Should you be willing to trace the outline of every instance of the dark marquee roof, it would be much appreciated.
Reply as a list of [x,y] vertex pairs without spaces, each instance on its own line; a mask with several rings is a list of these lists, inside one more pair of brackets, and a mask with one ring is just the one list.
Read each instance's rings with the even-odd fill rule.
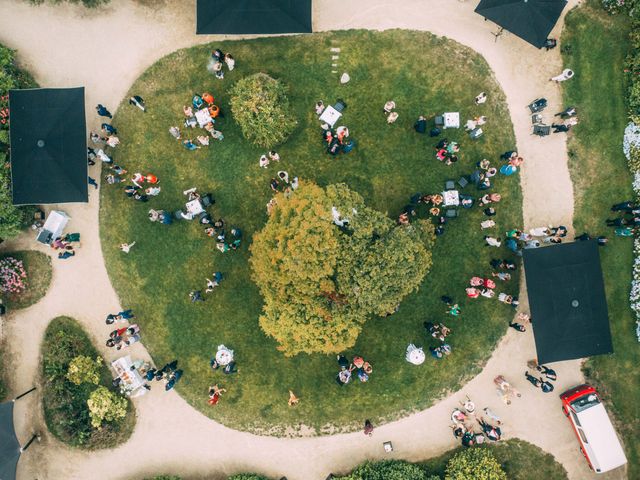
[[481,0],[474,11],[540,49],[545,45],[545,41],[556,23],[567,2],[566,0]]
[[87,179],[87,156],[85,110],[84,103],[84,87],[76,88],[11,90],[9,94],[10,110],[10,132],[13,203],[17,205],[80,202],[88,202]]
[[604,285],[597,242],[593,241],[583,241],[534,249],[524,250],[524,263],[530,308],[538,361],[544,363],[581,358],[613,352]]
[[15,480],[17,464],[20,456],[20,446],[15,434],[13,419],[13,412],[14,402],[11,401],[0,404],[0,480]]
[[197,0],[197,9],[196,13],[197,21],[196,33],[201,34],[268,34],[291,33],[310,33],[312,29],[312,0]]

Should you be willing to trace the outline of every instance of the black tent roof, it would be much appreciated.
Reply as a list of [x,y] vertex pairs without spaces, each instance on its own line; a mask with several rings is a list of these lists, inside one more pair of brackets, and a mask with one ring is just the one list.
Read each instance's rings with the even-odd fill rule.
[[290,33],[312,33],[312,0],[197,0],[196,14],[197,20],[196,34],[267,34]]
[[13,414],[14,402],[11,401],[0,404],[0,480],[15,480],[17,464],[20,456],[20,445],[16,437],[13,420]]
[[84,105],[84,88],[11,90],[9,94],[10,110],[10,132],[13,203],[17,205],[80,202],[88,202],[87,179],[87,156],[85,110]]
[[597,242],[593,241],[583,241],[541,248],[524,250],[524,263],[530,308],[538,361],[543,363],[582,358],[594,355],[613,352],[604,285]]
[[550,33],[567,3],[567,0],[481,0],[476,8],[475,12],[490,20],[538,48],[542,48]]

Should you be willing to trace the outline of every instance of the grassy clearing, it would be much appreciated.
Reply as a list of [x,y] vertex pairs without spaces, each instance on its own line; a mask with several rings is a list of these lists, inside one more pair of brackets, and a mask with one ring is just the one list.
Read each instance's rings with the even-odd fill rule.
[[[249,276],[247,245],[266,220],[265,206],[271,196],[269,181],[279,169],[323,185],[343,181],[363,196],[368,205],[395,218],[414,192],[441,192],[445,181],[470,173],[481,158],[495,159],[515,143],[503,96],[484,60],[466,48],[426,33],[401,31],[375,32],[348,32],[221,43],[181,50],[162,59],[140,77],[129,92],[143,96],[149,109],[146,115],[123,101],[114,120],[122,143],[115,152],[115,161],[133,172],[154,173],[161,179],[162,194],[143,204],[126,198],[120,185],[101,189],[101,238],[108,271],[124,306],[137,310],[144,340],[158,365],[178,357],[185,374],[177,390],[191,405],[219,421],[234,428],[278,434],[291,433],[305,425],[321,433],[358,428],[365,417],[380,423],[424,407],[478,373],[506,328],[514,309],[494,301],[462,301],[469,276],[489,272],[488,259],[504,252],[483,246],[480,208],[461,212],[461,218],[451,221],[433,252],[434,266],[419,290],[406,298],[395,316],[369,319],[355,347],[345,355],[361,354],[372,363],[374,371],[368,384],[351,384],[341,389],[334,380],[338,369],[335,357],[300,355],[290,359],[277,352],[275,342],[260,331],[257,320],[263,303]],[[263,151],[245,141],[229,113],[228,92],[236,80],[261,70],[290,85],[289,99],[300,124],[286,143],[278,148],[282,161],[266,171],[257,165]],[[148,208],[176,211],[184,202],[183,190],[194,186],[215,196],[214,216],[243,229],[245,242],[238,252],[219,253],[197,223],[178,223],[168,227],[147,221]],[[460,110],[462,121],[482,113],[490,117],[485,136],[473,143],[462,130],[447,130],[445,137],[461,143],[461,160],[449,168],[434,159],[434,140],[414,132],[412,126],[418,115]],[[168,127],[183,124],[182,106],[189,103],[194,92],[211,91],[227,117],[218,124],[226,139],[191,153],[169,135]],[[348,104],[342,120],[359,146],[350,154],[332,158],[325,153],[313,107],[319,98],[330,104],[340,97]],[[421,325],[426,320],[446,322],[455,331],[450,338],[454,353],[441,363],[430,358],[418,369],[403,360],[407,344],[430,345]],[[495,235],[522,224],[519,178],[497,178],[494,190],[502,194]],[[208,361],[222,342],[235,350],[240,373],[232,377],[210,372]],[[219,46],[237,59],[236,69],[220,81],[205,69],[211,49]],[[191,289],[204,288],[204,279],[217,269],[227,277],[205,303],[190,304],[186,295]],[[465,313],[459,319],[446,318],[440,296],[448,293],[461,301]],[[353,81],[343,86],[332,72],[330,47],[341,47],[339,72],[348,71]],[[207,405],[207,387],[217,382],[229,390],[216,407]],[[388,99],[396,100],[400,117],[394,125],[387,125],[381,108]],[[122,255],[116,245],[136,240],[137,244],[129,255]],[[286,406],[290,388],[302,399],[296,408]],[[479,108],[472,100],[481,91],[488,92],[488,102]],[[502,290],[518,293],[517,274]],[[467,186],[466,193],[479,196],[479,192]]]
[[618,424],[618,431],[622,434],[629,463],[629,478],[640,478],[640,403],[637,398],[640,387],[640,348],[634,334],[635,323],[628,299],[630,287],[632,262],[632,242],[628,239],[613,237],[612,229],[605,227],[605,219],[611,217],[609,210],[612,203],[632,199],[631,179],[622,150],[623,131],[627,123],[626,92],[625,80],[623,72],[629,26],[625,18],[607,16],[594,2],[573,11],[567,16],[562,41],[564,48],[564,63],[576,71],[576,77],[565,84],[564,96],[566,105],[576,105],[581,122],[570,137],[569,143],[571,172],[576,192],[574,225],[577,232],[588,231],[591,235],[604,234],[610,237],[610,244],[601,253],[615,354],[590,358],[583,367],[589,380],[606,398]]
[[[89,450],[110,448],[125,442],[130,436],[135,425],[135,412],[130,401],[127,401],[128,407],[127,416],[119,420],[106,424],[99,430],[91,427],[87,400],[91,392],[95,389],[96,385],[86,383],[75,385],[66,379],[69,362],[78,355],[83,355],[96,358],[98,353],[83,328],[73,319],[66,317],[57,317],[47,326],[42,347],[42,369],[44,417],[49,431],[61,441],[71,446]],[[100,384],[111,389],[112,377],[108,366],[102,365]]]
[[27,275],[28,286],[21,294],[3,294],[2,299],[4,303],[9,311],[26,308],[38,302],[46,293],[51,283],[52,271],[51,258],[45,254],[37,251],[29,250],[6,253],[0,256],[0,258],[13,257],[23,262]]

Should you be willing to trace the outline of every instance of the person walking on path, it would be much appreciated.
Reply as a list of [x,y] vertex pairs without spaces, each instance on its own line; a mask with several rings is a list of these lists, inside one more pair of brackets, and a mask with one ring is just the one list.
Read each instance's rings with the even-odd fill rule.
[[98,189],[98,185],[99,186],[95,179],[91,178],[93,177],[88,176],[88,183],[89,185],[93,185],[95,189]]
[[112,115],[107,108],[100,104],[99,103],[96,107],[96,110],[99,116],[103,116],[105,117],[112,118]]
[[366,419],[364,425],[364,434],[368,436],[372,436],[374,429],[374,428],[370,420],[368,419]]

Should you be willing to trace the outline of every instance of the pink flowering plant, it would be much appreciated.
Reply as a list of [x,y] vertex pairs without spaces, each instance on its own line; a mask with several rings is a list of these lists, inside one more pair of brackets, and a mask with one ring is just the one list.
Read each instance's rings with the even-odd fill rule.
[[16,259],[12,257],[6,257],[0,260],[0,292],[11,294],[20,294],[27,288],[27,274],[22,261]]

